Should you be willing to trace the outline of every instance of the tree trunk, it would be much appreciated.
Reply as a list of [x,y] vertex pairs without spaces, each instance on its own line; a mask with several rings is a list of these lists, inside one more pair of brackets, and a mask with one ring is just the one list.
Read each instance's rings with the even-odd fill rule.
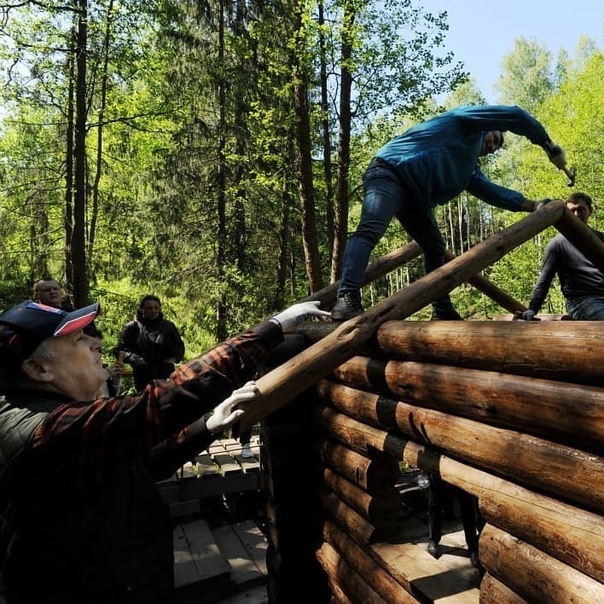
[[326,49],[324,29],[324,4],[323,0],[319,0],[317,8],[318,12],[320,63],[321,103],[322,118],[321,120],[323,151],[323,170],[325,181],[326,230],[328,243],[329,257],[332,258],[334,242],[334,207],[332,173],[331,143],[330,122],[329,117],[328,82],[326,58]]
[[[297,164],[301,205],[302,233],[307,275],[310,286],[311,293],[323,288],[323,280],[321,274],[318,246],[311,152],[310,123],[308,100],[308,78],[306,66],[303,64],[305,53],[300,51],[293,53],[292,62],[294,84],[293,89],[294,116],[296,127],[296,140]],[[296,10],[297,28],[296,26],[297,49],[306,45],[302,15],[305,5],[301,2],[297,3]]]
[[89,289],[86,250],[86,243],[87,163],[86,158],[87,92],[86,86],[87,66],[87,51],[88,21],[87,0],[78,0],[79,7],[78,16],[78,25],[76,49],[76,99],[75,134],[74,154],[75,158],[75,172],[74,219],[72,241],[72,250],[73,260],[72,269],[74,306],[79,307],[86,305],[89,300]]
[[[216,337],[219,342],[227,338],[227,309],[226,296],[224,290],[227,239],[226,218],[226,159],[225,155],[226,139],[226,94],[224,76],[220,74],[218,84],[219,126],[218,166],[217,201],[218,227],[217,238],[217,279],[222,286],[218,294],[216,318]],[[219,66],[223,66],[225,51],[225,16],[226,6],[224,0],[220,0],[219,5],[218,59]]]
[[350,146],[352,74],[349,67],[353,49],[352,45],[353,31],[356,15],[354,2],[346,1],[344,7],[340,68],[341,68],[340,86],[338,162],[337,188],[336,195],[336,218],[334,226],[334,240],[331,269],[331,282],[336,281],[340,275],[342,266],[342,261],[347,239],[349,200],[348,192],[349,188]]
[[100,90],[100,104],[98,116],[96,160],[96,169],[91,189],[92,203],[92,210],[90,218],[90,225],[88,235],[87,257],[90,271],[92,268],[92,260],[96,231],[96,226],[99,210],[99,185],[102,174],[102,166],[104,123],[104,117],[106,105],[108,73],[109,53],[111,44],[113,11],[114,1],[111,0],[107,8],[107,15],[103,47],[103,68],[100,74],[101,81]]
[[77,17],[72,26],[70,39],[72,45],[68,54],[68,75],[69,79],[67,105],[66,111],[67,117],[66,137],[65,174],[65,202],[64,221],[65,241],[64,256],[64,272],[63,276],[65,289],[69,294],[73,294],[74,283],[73,278],[73,261],[72,248],[74,212],[74,149],[75,127],[75,81],[77,49],[77,38],[76,33]]

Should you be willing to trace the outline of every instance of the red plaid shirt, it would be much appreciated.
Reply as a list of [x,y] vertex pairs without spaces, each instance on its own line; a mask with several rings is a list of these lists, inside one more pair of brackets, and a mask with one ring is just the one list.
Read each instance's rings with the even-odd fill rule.
[[134,457],[142,457],[156,479],[167,477],[185,462],[208,446],[216,437],[207,431],[203,415],[212,409],[235,389],[254,377],[260,369],[267,352],[283,340],[281,329],[272,322],[267,321],[218,345],[203,355],[184,364],[173,373],[170,380],[158,380],[151,382],[143,392],[133,396],[123,396],[87,402],[71,402],[53,393],[36,391],[18,392],[7,395],[7,400],[12,407],[22,407],[29,403],[44,400],[56,401],[57,406],[35,430],[29,447],[40,454],[40,460],[48,459],[48,453],[55,459],[58,454],[65,469],[74,471],[81,490],[99,484],[111,476],[113,465]]

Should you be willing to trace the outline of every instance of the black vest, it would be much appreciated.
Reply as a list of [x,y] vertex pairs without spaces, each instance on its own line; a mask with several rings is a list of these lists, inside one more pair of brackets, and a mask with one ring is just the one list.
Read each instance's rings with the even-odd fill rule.
[[162,501],[152,476],[140,459],[127,459],[115,463],[105,481],[92,491],[79,489],[78,443],[53,439],[49,445],[36,450],[31,448],[32,436],[36,428],[56,406],[58,401],[48,400],[14,399],[0,403],[0,512],[5,520],[5,538],[3,542],[3,572],[8,604],[32,602],[92,604],[145,603],[164,604],[171,601],[173,590],[173,556],[172,529],[168,510]]

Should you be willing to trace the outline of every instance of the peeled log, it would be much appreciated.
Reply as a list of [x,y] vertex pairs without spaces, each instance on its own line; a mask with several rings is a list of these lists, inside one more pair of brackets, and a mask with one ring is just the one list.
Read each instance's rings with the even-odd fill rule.
[[342,413],[354,418],[363,424],[399,431],[416,442],[425,443],[451,455],[520,482],[572,500],[593,509],[604,510],[604,489],[593,487],[600,484],[604,471],[604,458],[556,443],[514,431],[501,429],[463,418],[398,402],[381,396],[353,389],[343,385],[322,380],[318,387],[321,396]]
[[370,494],[360,488],[330,469],[325,467],[323,474],[325,484],[342,500],[365,518],[376,527],[381,525],[384,521],[391,522],[397,520],[400,509],[400,495],[393,485],[383,484],[382,488]]
[[480,595],[479,604],[527,604],[527,601],[519,596],[504,584],[486,572],[481,582],[480,589]]
[[346,561],[360,576],[365,578],[370,587],[387,602],[402,604],[415,604],[419,601],[408,592],[368,554],[336,525],[332,522],[326,521],[324,528],[324,536],[327,542],[331,543],[334,547]]
[[571,602],[575,604],[592,604],[604,601],[604,585],[528,544],[487,523],[481,534],[479,542],[481,563],[487,571],[523,598],[531,602]]
[[427,471],[438,472],[442,479],[478,497],[484,515],[490,523],[500,525],[508,531],[537,546],[542,550],[600,581],[604,576],[604,528],[601,516],[535,492],[529,489],[429,449],[422,445],[390,436],[386,433],[365,425],[347,416],[326,408],[315,419],[336,438],[352,438],[359,449],[369,450],[374,447],[385,450],[414,466]]
[[336,596],[338,604],[385,604],[385,602],[350,566],[329,543],[324,542],[317,552],[317,559],[326,573],[332,593]]
[[600,271],[604,272],[604,243],[592,232],[591,228],[576,217],[566,206],[559,220],[555,226],[560,232],[596,266]]
[[[368,265],[363,277],[362,285],[365,285],[383,277],[417,257],[423,253],[420,247],[415,241],[411,242],[381,257],[374,262]],[[320,300],[322,308],[328,308],[335,302],[338,288],[342,280],[339,280],[305,298],[300,301],[315,300]]]
[[382,324],[376,334],[379,350],[390,359],[420,361],[565,381],[572,375],[572,382],[603,384],[604,348],[601,344],[604,338],[604,321],[543,321],[539,322],[503,321],[438,321],[430,322],[408,321],[393,321]]
[[399,463],[393,458],[380,452],[369,457],[362,455],[351,449],[329,440],[322,440],[319,445],[319,452],[323,463],[346,478],[351,482],[370,493],[386,485],[394,485],[400,473]]
[[514,493],[501,491],[497,493],[486,493],[479,498],[481,512],[488,523],[517,537],[535,547],[599,581],[604,583],[604,519],[600,516],[535,493],[522,491]]
[[515,429],[574,446],[577,442],[577,434],[581,435],[581,448],[598,453],[604,453],[604,389],[593,386],[575,384],[437,364],[408,361],[382,361],[360,356],[356,356],[334,370],[333,375],[336,380],[356,388],[382,394],[390,393],[403,402],[448,412],[494,425]]
[[331,492],[326,489],[319,489],[319,497],[323,508],[335,521],[340,526],[358,543],[363,544],[368,544],[373,542],[378,539],[394,534],[398,528],[398,522],[392,522],[387,525],[383,521],[378,528],[373,525],[362,516],[337,497],[335,493]]

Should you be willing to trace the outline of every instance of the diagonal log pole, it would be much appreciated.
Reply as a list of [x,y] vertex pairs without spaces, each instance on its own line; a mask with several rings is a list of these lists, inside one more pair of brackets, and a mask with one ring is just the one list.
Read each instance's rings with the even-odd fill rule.
[[[414,240],[404,246],[385,255],[369,265],[364,275],[362,285],[365,285],[383,277],[398,268],[406,264],[423,253],[420,247]],[[319,300],[324,308],[331,307],[335,301],[340,280],[339,280],[301,300],[304,301]]]
[[[383,277],[422,254],[422,250],[414,240],[404,246],[380,258],[368,266],[363,279],[362,285],[366,285]],[[526,310],[525,306],[495,285],[485,277],[478,274],[468,278],[468,283],[486,295],[507,311],[513,313]],[[314,293],[301,301],[314,300],[319,300],[324,308],[331,307],[335,301],[340,282],[339,280]],[[446,257],[447,263],[456,257],[448,251]]]
[[573,245],[583,253],[585,257],[593,263],[600,271],[604,272],[604,244],[592,231],[590,227],[572,214],[570,210],[564,206],[564,211],[560,219],[555,225],[559,232],[565,236]]
[[297,396],[335,368],[352,357],[373,335],[381,324],[386,321],[406,318],[439,297],[448,293],[463,282],[468,280],[544,229],[559,222],[565,208],[562,202],[552,202],[493,236],[436,270],[428,274],[359,316],[345,322],[333,332],[282,365],[261,377],[257,382],[261,395],[253,401],[240,405],[244,411],[239,424],[240,431],[248,429]]

